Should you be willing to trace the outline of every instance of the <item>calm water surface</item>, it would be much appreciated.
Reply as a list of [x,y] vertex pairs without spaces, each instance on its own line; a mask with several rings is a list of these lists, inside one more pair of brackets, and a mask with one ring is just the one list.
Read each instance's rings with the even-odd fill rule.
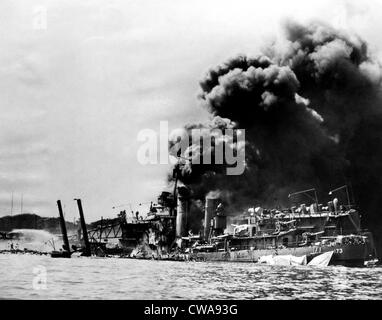
[[[382,267],[362,268],[330,267],[325,268],[302,266],[295,267],[258,265],[247,263],[179,262],[137,260],[113,258],[91,258],[53,259],[47,256],[0,254],[0,298],[25,299],[382,299]],[[46,288],[43,287],[45,272],[46,270]]]

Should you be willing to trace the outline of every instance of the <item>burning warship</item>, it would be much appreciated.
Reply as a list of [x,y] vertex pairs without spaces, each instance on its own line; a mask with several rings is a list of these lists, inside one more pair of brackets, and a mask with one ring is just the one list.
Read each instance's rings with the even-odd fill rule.
[[[162,192],[157,202],[150,205],[149,211],[145,217],[137,215],[128,222],[125,211],[121,211],[118,217],[108,224],[100,224],[88,231],[83,239],[84,247],[91,251],[84,255],[108,256],[117,254],[122,257],[144,259],[243,262],[249,262],[275,264],[308,264],[318,256],[327,256],[326,265],[364,266],[371,262],[376,262],[377,257],[372,234],[368,231],[361,228],[360,213],[353,204],[341,204],[336,197],[324,206],[316,201],[310,205],[303,204],[282,209],[269,209],[261,207],[252,207],[237,215],[226,215],[223,201],[217,197],[206,196],[205,201],[205,209],[202,229],[196,234],[189,230],[190,212],[190,193],[188,187],[180,186],[173,192]],[[298,194],[308,195],[316,189],[309,189],[290,194],[291,197]],[[112,239],[116,239],[117,243],[110,247],[107,243]],[[348,188],[344,186],[338,189]]]

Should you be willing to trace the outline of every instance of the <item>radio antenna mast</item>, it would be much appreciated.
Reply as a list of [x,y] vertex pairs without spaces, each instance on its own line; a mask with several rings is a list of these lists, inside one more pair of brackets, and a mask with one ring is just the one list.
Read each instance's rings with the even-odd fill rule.
[[14,195],[12,191],[11,202],[11,217],[13,214],[13,209]]
[[23,212],[23,194],[21,194],[20,209],[20,214],[24,213]]

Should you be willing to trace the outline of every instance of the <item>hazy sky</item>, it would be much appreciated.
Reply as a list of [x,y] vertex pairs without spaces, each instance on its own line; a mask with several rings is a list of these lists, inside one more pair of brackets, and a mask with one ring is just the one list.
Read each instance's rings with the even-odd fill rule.
[[162,188],[166,186],[166,175],[170,166],[162,165],[141,166],[137,160],[137,151],[140,144],[137,140],[138,131],[147,128],[159,130],[159,120],[168,120],[171,128],[181,127],[185,123],[207,120],[208,114],[197,103],[198,82],[210,67],[237,53],[255,54],[267,42],[280,33],[283,19],[292,18],[298,21],[322,20],[338,27],[356,32],[369,42],[374,55],[381,57],[382,4],[377,1],[271,1],[207,1],[160,1],[148,0],[94,1],[66,1],[2,0],[0,7],[0,215],[9,214],[11,209],[11,194],[14,193],[14,214],[20,212],[20,198],[23,193],[24,212],[33,212],[45,216],[57,216],[56,200],[61,199],[65,205],[66,217],[69,221],[78,216],[73,198],[81,197],[88,222],[104,217],[114,217],[113,206],[131,202],[136,210],[139,202],[155,201]]

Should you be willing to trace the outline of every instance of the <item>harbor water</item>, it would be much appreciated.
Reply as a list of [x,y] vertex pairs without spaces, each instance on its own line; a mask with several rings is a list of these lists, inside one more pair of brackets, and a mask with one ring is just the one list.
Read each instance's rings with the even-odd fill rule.
[[7,299],[358,299],[382,299],[382,268],[350,268],[338,266],[320,267],[298,266],[275,266],[246,263],[185,262],[108,258],[98,258],[74,257],[70,259],[54,259],[49,256],[26,254],[0,254],[0,299]]

